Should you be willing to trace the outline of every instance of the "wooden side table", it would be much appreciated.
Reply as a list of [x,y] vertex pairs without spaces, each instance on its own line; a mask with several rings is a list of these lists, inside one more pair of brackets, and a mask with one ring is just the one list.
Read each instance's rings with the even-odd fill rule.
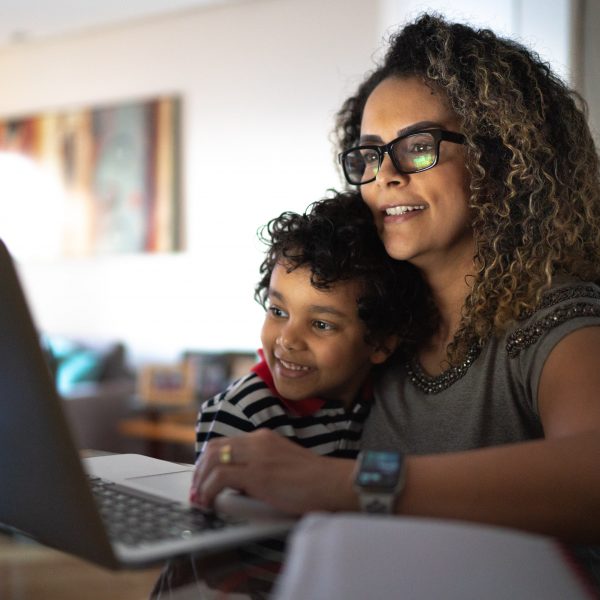
[[195,424],[197,416],[196,408],[163,407],[152,405],[142,405],[129,417],[119,420],[117,427],[120,434],[130,438],[142,439],[146,444],[146,454],[156,458],[165,458],[166,446],[173,445],[178,446],[180,451],[188,453],[187,462],[193,462],[195,451]]

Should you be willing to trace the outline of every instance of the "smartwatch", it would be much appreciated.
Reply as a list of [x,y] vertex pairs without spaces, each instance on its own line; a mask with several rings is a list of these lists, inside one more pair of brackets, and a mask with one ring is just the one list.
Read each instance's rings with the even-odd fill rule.
[[389,514],[394,512],[395,502],[404,487],[405,473],[404,455],[400,452],[394,451],[384,451],[366,450],[359,453],[355,477],[354,486],[359,496],[360,507],[363,512],[372,513]]

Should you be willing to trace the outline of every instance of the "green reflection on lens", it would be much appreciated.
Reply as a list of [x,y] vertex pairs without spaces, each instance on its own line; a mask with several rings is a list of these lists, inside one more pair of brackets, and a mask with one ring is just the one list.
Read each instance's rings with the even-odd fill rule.
[[430,166],[434,161],[434,155],[425,155],[417,157],[414,157],[412,161],[416,169],[422,169]]

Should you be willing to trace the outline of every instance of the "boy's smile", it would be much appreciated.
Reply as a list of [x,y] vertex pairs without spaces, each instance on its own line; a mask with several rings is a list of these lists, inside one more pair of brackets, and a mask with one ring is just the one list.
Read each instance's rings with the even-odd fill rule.
[[367,332],[364,322],[358,316],[358,300],[361,294],[361,285],[356,281],[343,281],[335,283],[327,290],[316,289],[310,282],[311,272],[307,267],[300,267],[288,272],[285,265],[278,263],[272,273],[269,288],[269,303],[261,334],[265,359],[272,373],[277,390],[282,397],[293,400],[317,397],[341,401],[347,407],[351,405],[372,364],[383,362],[387,358],[388,353],[369,344],[364,340]]
[[[287,375],[294,377],[298,376],[302,376],[302,374],[310,371],[311,367],[306,366],[283,360],[282,358],[275,353],[275,357],[279,362],[282,368],[293,372]],[[292,373],[296,371],[296,374]]]

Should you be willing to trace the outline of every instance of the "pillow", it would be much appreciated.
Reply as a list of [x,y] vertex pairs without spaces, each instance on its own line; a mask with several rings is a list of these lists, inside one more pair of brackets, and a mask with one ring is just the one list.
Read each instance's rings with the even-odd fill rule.
[[50,365],[55,377],[55,383],[60,394],[69,394],[77,384],[85,382],[96,383],[100,381],[106,370],[105,365],[105,359],[106,351],[89,347],[62,336],[43,336],[43,344],[49,357]]
[[65,357],[59,362],[56,374],[56,385],[60,394],[71,392],[73,387],[82,382],[98,382],[103,364],[103,357],[97,352],[82,348],[75,350]]

